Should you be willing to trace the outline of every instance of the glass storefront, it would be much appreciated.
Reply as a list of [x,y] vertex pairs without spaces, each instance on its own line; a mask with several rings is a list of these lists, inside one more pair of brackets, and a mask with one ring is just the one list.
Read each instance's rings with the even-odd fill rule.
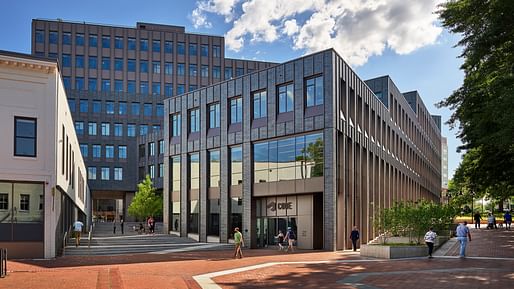
[[285,236],[289,227],[297,234],[298,228],[297,206],[298,206],[297,196],[281,196],[279,197],[275,197],[261,198],[256,201],[257,218],[256,223],[257,247],[266,247],[278,244],[277,243],[277,237],[280,230]]

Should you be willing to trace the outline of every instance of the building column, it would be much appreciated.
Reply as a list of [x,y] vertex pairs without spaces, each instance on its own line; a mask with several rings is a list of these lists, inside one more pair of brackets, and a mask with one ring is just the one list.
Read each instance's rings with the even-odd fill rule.
[[228,146],[221,146],[220,151],[220,243],[228,243],[228,216],[229,210],[228,211],[229,188],[229,165]]

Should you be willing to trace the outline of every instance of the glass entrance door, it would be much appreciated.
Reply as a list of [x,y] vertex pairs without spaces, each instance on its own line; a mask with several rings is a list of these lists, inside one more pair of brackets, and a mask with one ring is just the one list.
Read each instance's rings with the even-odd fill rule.
[[257,221],[257,243],[258,247],[266,247],[276,245],[277,241],[276,237],[281,230],[285,237],[288,227],[291,227],[294,232],[297,233],[297,228],[296,217],[269,217],[267,218],[259,218]]

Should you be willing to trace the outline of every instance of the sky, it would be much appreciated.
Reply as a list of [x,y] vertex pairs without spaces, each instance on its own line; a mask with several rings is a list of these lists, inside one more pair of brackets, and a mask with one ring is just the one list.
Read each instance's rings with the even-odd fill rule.
[[[463,60],[458,57],[462,49],[455,46],[459,39],[459,35],[452,35],[442,28],[434,12],[441,0],[424,0],[410,1],[408,6],[404,0],[231,0],[204,0],[190,1],[168,0],[102,0],[77,1],[73,0],[3,0],[0,21],[0,50],[30,53],[31,37],[31,20],[37,18],[56,19],[134,27],[137,22],[145,22],[184,26],[187,32],[225,36],[226,57],[282,62],[313,52],[332,47],[353,67],[362,80],[388,74],[402,92],[417,90],[431,114],[442,115],[443,123],[449,119],[452,112],[445,108],[439,109],[434,105],[447,97],[463,83],[463,73],[459,68]],[[456,137],[457,129],[452,130],[444,123],[441,134],[448,138],[448,151],[449,173],[450,179],[462,158],[455,149],[462,143]]]

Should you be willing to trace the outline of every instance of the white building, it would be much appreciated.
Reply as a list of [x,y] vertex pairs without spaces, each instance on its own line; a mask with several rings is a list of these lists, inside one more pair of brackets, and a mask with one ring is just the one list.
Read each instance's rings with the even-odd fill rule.
[[10,258],[48,258],[55,257],[62,246],[64,233],[69,230],[71,224],[77,219],[87,223],[90,207],[90,199],[85,168],[60,73],[56,62],[43,58],[22,54],[0,51],[0,130],[2,134],[0,142],[0,247],[7,248]]

